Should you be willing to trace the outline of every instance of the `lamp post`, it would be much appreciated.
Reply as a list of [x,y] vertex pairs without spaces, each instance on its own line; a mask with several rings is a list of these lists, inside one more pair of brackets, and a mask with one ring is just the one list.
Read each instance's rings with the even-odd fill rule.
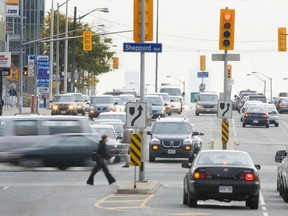
[[[77,14],[77,7],[74,7],[74,12],[73,29],[73,37],[75,37],[76,31],[76,20],[79,20],[79,22],[85,17],[90,14],[96,11],[104,12],[105,13],[109,13],[109,12],[108,8],[97,8],[83,15],[76,18]],[[75,90],[75,48],[76,44],[75,42],[75,38],[73,38],[72,43],[72,67],[71,78],[71,82],[70,91],[74,92]]]
[[272,96],[273,98],[272,94],[273,96],[272,91],[272,77],[269,77],[264,74],[261,72],[252,72],[252,74],[260,74],[269,80],[270,84],[270,102],[272,102]]
[[[158,91],[158,52],[156,52],[156,59],[155,66],[156,64],[155,73],[155,93],[159,92]],[[158,43],[158,31],[159,15],[159,0],[157,0],[156,18],[156,43]]]
[[252,74],[245,74],[248,76],[254,75],[260,80],[263,82],[264,86],[264,90],[263,91],[265,97],[266,95],[266,80],[261,79],[257,74],[256,76],[255,73],[250,73]]
[[177,77],[169,75],[165,76],[168,78],[174,77],[172,78],[174,78],[183,84],[183,101],[185,101],[185,81],[182,81],[177,78]]

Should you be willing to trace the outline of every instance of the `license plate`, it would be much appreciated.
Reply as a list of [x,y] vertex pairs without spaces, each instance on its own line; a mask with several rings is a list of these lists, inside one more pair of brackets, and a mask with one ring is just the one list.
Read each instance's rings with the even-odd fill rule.
[[168,149],[167,153],[170,154],[176,154],[176,149]]
[[233,191],[233,190],[232,186],[219,186],[219,193],[232,193]]
[[208,110],[208,112],[212,110],[208,109],[206,109],[207,112]]
[[61,111],[61,114],[65,114],[67,112],[65,111]]
[[253,123],[259,123],[259,121],[257,120],[253,120]]

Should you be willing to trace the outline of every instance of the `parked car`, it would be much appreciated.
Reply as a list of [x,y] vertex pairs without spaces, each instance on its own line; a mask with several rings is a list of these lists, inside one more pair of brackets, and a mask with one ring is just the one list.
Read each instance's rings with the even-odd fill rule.
[[147,104],[148,107],[151,107],[152,113],[152,119],[155,119],[159,117],[165,117],[166,115],[166,110],[163,99],[161,96],[157,95],[146,95],[144,100]]
[[202,113],[206,113],[217,114],[218,112],[218,95],[214,92],[210,92],[206,91],[208,92],[200,92],[197,96],[197,101],[195,111],[195,115],[198,116]]
[[74,95],[68,94],[58,94],[60,95],[55,95],[53,100],[51,112],[51,115],[77,115],[77,105],[75,101]]
[[171,105],[171,109],[172,113],[176,113],[181,114],[182,110],[182,108],[181,110],[182,106],[180,98],[176,96],[170,96]]
[[156,119],[151,129],[151,131],[147,131],[147,135],[151,135],[151,139],[149,143],[149,162],[155,162],[156,158],[187,158],[191,162],[192,162],[196,154],[201,150],[202,146],[202,141],[200,136],[205,134],[193,131],[193,127],[187,118],[161,118],[160,119]]
[[201,150],[196,157],[192,164],[186,162],[182,164],[182,167],[189,169],[184,178],[183,193],[183,204],[187,205],[190,207],[197,207],[197,200],[207,200],[211,199],[228,202],[233,201],[246,201],[246,206],[252,209],[258,209],[259,199],[260,183],[258,169],[260,169],[260,165],[255,165],[247,152],[231,150]]
[[95,136],[91,134],[78,134],[58,134],[45,139],[38,142],[31,147],[12,150],[7,152],[1,152],[0,157],[1,162],[6,162],[25,167],[55,167],[61,170],[64,170],[70,167],[81,167],[92,166],[96,163],[92,161],[92,152],[96,150],[99,143]]
[[115,111],[115,107],[114,106],[115,104],[114,99],[112,95],[98,95],[100,96],[95,96],[91,98],[91,102],[89,110],[89,118],[93,119],[98,117],[100,113],[105,112],[110,112]]
[[288,148],[285,149],[287,150],[278,150],[276,153],[275,158],[275,162],[281,163],[280,164],[277,169],[277,189],[285,202],[288,202]]
[[247,125],[266,126],[264,127],[269,128],[269,116],[268,111],[265,106],[254,106],[252,107],[248,107],[245,113],[244,113],[242,126],[244,127]]

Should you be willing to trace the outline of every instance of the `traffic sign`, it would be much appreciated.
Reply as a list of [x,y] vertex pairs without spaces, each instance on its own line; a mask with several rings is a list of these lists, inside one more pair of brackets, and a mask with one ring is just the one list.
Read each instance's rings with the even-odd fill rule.
[[126,52],[162,52],[162,44],[160,43],[123,43],[123,51]]
[[126,124],[127,128],[133,128],[137,129],[146,128],[147,126],[147,104],[144,102],[130,102],[126,103]]
[[142,134],[138,133],[139,134],[131,134],[130,136],[131,140],[130,145],[130,165],[133,166],[141,166],[142,147],[142,141],[141,143],[142,138]]
[[198,78],[208,78],[209,74],[208,72],[198,72],[197,75]]
[[218,104],[218,118],[232,118],[232,101],[230,100],[224,101],[220,101],[219,99]]
[[0,68],[1,75],[0,73],[0,75],[3,76],[10,76],[10,68]]

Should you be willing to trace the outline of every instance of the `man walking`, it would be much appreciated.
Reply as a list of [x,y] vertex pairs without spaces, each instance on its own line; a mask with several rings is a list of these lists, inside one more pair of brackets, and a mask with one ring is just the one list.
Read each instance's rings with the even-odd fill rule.
[[42,94],[42,98],[44,102],[44,108],[46,108],[46,103],[48,96],[49,98],[49,93],[47,87]]
[[109,156],[107,149],[107,139],[108,141],[107,135],[102,135],[101,139],[99,143],[99,146],[97,151],[99,156],[96,161],[96,164],[92,170],[90,175],[86,183],[90,185],[94,185],[94,177],[97,172],[102,169],[107,179],[109,184],[111,184],[115,182],[116,181],[115,179],[110,172],[106,164],[110,157]]
[[10,100],[10,104],[11,108],[15,106],[16,102],[17,95],[16,88],[15,90],[14,86],[12,86],[9,91],[8,94],[9,92]]

